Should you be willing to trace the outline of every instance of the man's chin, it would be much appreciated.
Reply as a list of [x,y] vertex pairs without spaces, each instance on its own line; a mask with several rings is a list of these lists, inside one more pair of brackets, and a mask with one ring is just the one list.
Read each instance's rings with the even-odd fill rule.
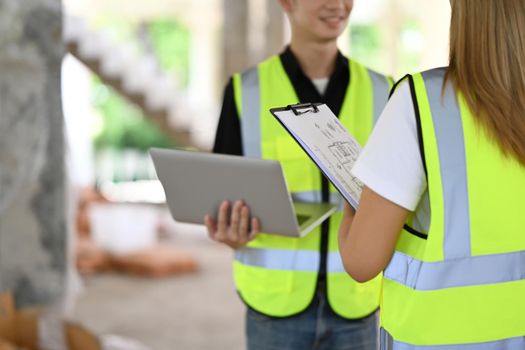
[[330,43],[337,41],[339,35],[336,36],[332,35],[325,35],[323,36],[318,36],[316,41],[323,44]]
[[344,29],[345,28],[340,28],[336,30],[333,29],[329,30],[324,30],[323,33],[319,33],[319,39],[323,40],[324,41],[332,41],[337,40],[339,36],[343,33]]
[[346,27],[347,26],[347,22],[340,22],[335,25],[336,24],[331,24],[323,23],[322,29],[323,35],[324,36],[333,36],[337,37],[342,34]]

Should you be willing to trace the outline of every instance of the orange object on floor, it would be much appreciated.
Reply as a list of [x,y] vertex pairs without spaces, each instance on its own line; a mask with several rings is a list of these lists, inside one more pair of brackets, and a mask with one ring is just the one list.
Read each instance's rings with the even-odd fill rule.
[[[11,293],[4,293],[0,295],[0,350],[11,350],[18,349],[39,350],[38,329],[39,311],[35,309],[16,310]],[[69,350],[101,350],[101,346],[97,337],[78,325],[72,324],[64,321],[63,326],[64,332]]]
[[170,245],[159,245],[123,255],[113,255],[107,252],[98,246],[90,239],[79,239],[77,243],[76,252],[76,265],[79,272],[83,274],[91,274],[99,272],[115,271],[147,277],[164,277],[169,275],[194,272],[198,270],[198,265],[196,259],[188,253],[181,251]]
[[83,274],[90,274],[103,271],[107,271],[112,269],[112,258],[109,253],[108,253],[100,247],[90,238],[78,238],[76,245],[76,265],[79,272]]
[[13,321],[15,314],[14,303],[13,298],[11,293],[2,293],[0,296],[0,336],[6,344],[13,343],[15,339],[15,326]]
[[90,187],[87,187],[82,189],[79,194],[76,213],[75,224],[78,237],[89,237],[91,230],[88,214],[88,207],[93,203],[107,203],[108,201],[101,193]]
[[14,344],[11,343],[6,340],[0,338],[0,350],[17,350],[17,349]]
[[66,335],[66,339],[70,350],[102,350],[102,347],[97,337],[93,335],[80,326],[75,324],[68,324],[65,329]]
[[194,272],[198,270],[198,265],[195,259],[189,254],[181,251],[169,245],[159,245],[154,247],[145,249],[137,252],[121,256],[113,256],[112,261],[112,266],[119,271],[149,277],[161,277],[174,274]]

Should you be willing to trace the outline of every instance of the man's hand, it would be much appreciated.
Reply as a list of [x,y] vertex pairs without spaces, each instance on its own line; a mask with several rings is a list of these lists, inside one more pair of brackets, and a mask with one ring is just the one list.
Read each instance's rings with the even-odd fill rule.
[[218,242],[224,243],[234,249],[240,248],[247,244],[249,241],[253,240],[260,230],[259,222],[257,218],[252,218],[250,228],[250,210],[241,200],[237,200],[234,204],[230,214],[230,202],[224,201],[219,208],[218,219],[216,223],[209,214],[205,216],[204,221],[211,239]]

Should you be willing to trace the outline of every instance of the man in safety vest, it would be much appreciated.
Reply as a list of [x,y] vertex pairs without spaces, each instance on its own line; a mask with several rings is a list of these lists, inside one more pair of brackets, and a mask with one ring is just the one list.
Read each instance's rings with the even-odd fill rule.
[[[297,103],[318,102],[326,103],[361,144],[365,143],[375,121],[387,100],[390,80],[343,56],[337,48],[337,39],[346,27],[353,4],[352,0],[278,0],[290,21],[292,33],[291,42],[280,55],[271,57],[253,68],[233,76],[226,88],[213,152],[277,160],[281,162],[288,186],[294,200],[341,203],[341,197],[295,142],[269,113],[269,108]],[[249,203],[238,201],[232,203],[225,202],[220,206],[217,223],[209,215],[204,219],[211,238],[235,249],[234,271],[236,286],[240,296],[247,306],[247,337],[248,349],[377,349],[377,311],[379,296],[379,277],[365,284],[357,283],[346,274],[338,252],[337,234],[341,216],[340,211],[304,238],[292,238],[258,233],[258,221],[249,218]]]

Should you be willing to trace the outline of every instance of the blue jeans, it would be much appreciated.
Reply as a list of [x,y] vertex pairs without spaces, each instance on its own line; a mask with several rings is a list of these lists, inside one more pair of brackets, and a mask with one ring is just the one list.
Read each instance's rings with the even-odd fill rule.
[[363,319],[351,321],[340,317],[333,312],[328,304],[324,294],[318,291],[311,305],[303,312],[295,316],[286,318],[274,318],[263,315],[249,308],[246,317],[247,350],[253,350],[347,350],[378,350],[378,326],[377,313]]

